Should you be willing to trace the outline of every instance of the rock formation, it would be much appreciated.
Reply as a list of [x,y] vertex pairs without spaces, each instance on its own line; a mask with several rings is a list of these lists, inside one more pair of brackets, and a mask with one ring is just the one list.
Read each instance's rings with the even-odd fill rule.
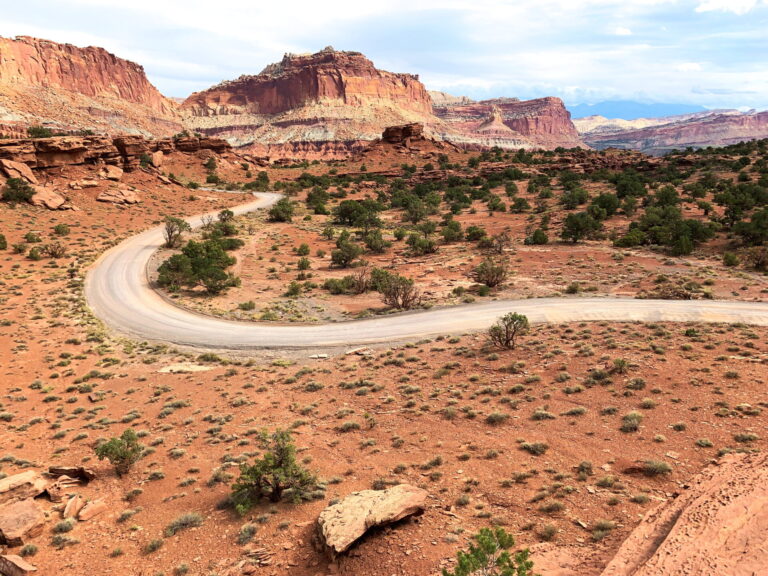
[[453,102],[443,99],[444,105],[435,105],[434,114],[444,123],[444,127],[435,124],[434,131],[436,136],[468,148],[485,148],[495,146],[506,148],[543,148],[550,149],[558,147],[570,148],[584,146],[566,108],[560,99],[550,97],[526,101],[505,98],[469,103]]
[[170,153],[174,151],[187,152],[197,152],[203,150],[210,150],[217,153],[227,152],[232,148],[226,141],[214,138],[183,137],[176,139],[148,140],[140,136],[119,136],[114,138],[105,136],[60,136],[56,137],[35,139],[0,139],[0,170],[7,175],[11,173],[20,174],[27,179],[29,175],[20,165],[35,169],[55,168],[61,166],[87,164],[105,164],[104,177],[113,180],[119,180],[122,176],[122,170],[130,171],[138,168],[144,161],[149,164],[152,160],[151,155],[157,152]]
[[376,140],[386,126],[425,121],[431,117],[431,100],[417,76],[380,71],[362,54],[355,52],[341,52],[329,48],[311,55],[286,55],[281,62],[267,66],[259,75],[244,76],[191,95],[182,106],[185,124],[192,130],[225,138],[234,146],[247,147],[256,153],[277,156],[335,156],[361,149],[365,141]]
[[706,574],[722,574],[750,576],[764,573],[768,562],[768,550],[765,545],[765,527],[768,523],[768,454],[748,454],[725,456],[718,465],[709,467],[692,481],[690,486],[673,500],[667,502],[648,513],[623,544],[613,559],[603,571],[602,576],[649,576],[663,574],[691,575]]
[[399,485],[382,491],[368,490],[352,493],[337,504],[332,505],[323,510],[318,519],[318,530],[321,541],[331,556],[335,556],[347,550],[372,527],[390,524],[424,511],[427,495],[425,490],[409,485]]
[[755,112],[741,113],[735,110],[722,110],[656,119],[642,119],[630,121],[611,120],[600,117],[590,117],[574,121],[587,145],[598,149],[615,148],[636,150],[651,154],[662,154],[673,149],[696,148],[712,146],[725,146],[743,141],[768,137],[768,112]]
[[89,129],[110,134],[123,133],[138,133],[157,136],[170,135],[181,130],[176,103],[164,97],[148,80],[141,66],[113,55],[102,48],[92,47],[84,48],[23,36],[14,39],[0,38],[0,122],[11,127],[15,126],[23,133],[27,126],[44,124],[56,129],[67,130]]

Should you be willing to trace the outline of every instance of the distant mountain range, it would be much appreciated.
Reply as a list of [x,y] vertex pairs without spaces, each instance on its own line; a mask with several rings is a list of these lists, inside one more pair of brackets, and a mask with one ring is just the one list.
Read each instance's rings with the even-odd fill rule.
[[704,107],[693,105],[669,103],[648,103],[626,100],[617,100],[600,102],[593,104],[587,104],[567,105],[573,119],[577,119],[592,116],[601,116],[605,118],[629,120],[657,118],[690,114],[708,111]]

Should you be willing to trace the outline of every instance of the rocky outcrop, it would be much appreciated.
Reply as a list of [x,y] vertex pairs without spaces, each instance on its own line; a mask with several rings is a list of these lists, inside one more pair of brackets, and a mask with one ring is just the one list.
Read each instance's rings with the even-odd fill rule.
[[159,152],[164,154],[176,151],[186,152],[206,150],[222,153],[232,149],[227,142],[216,138],[207,138],[187,137],[178,139],[148,140],[140,136],[121,136],[114,138],[103,136],[63,136],[50,138],[32,139],[0,140],[0,162],[11,161],[12,165],[2,164],[0,169],[7,174],[7,169],[22,170],[17,164],[21,164],[33,169],[44,169],[70,165],[93,164],[105,164],[106,177],[110,179],[120,179],[122,169],[129,171],[137,169],[143,161],[152,162],[152,154]]
[[5,159],[0,159],[0,170],[6,177],[11,178],[23,179],[24,180],[31,184],[38,184],[38,181],[34,174],[27,164]]
[[409,516],[423,512],[428,494],[425,490],[409,485],[399,485],[382,491],[367,490],[350,494],[340,502],[324,509],[318,519],[318,531],[321,542],[332,557],[345,552],[372,527],[394,523]]
[[0,508],[0,544],[4,544],[12,547],[21,546],[30,538],[37,536],[42,532],[45,521],[45,515],[34,500],[30,498],[8,504]]
[[768,111],[743,113],[733,111],[716,111],[658,119],[644,119],[633,121],[623,121],[603,119],[592,117],[575,121],[586,143],[597,149],[615,148],[636,150],[651,154],[661,155],[674,149],[696,148],[724,146],[744,141],[768,137]]
[[435,114],[444,124],[444,129],[436,125],[434,129],[435,135],[467,148],[484,148],[496,146],[503,148],[541,148],[550,149],[558,147],[570,148],[584,145],[562,101],[557,98],[550,97],[526,101],[504,98],[465,104],[455,103],[434,107]]
[[387,126],[432,120],[430,97],[416,75],[380,71],[363,55],[356,52],[340,52],[329,48],[312,55],[286,55],[281,62],[268,66],[258,75],[241,77],[192,95],[182,104],[185,124],[192,130],[227,139],[233,146],[244,147],[255,154],[310,156],[331,152],[335,154],[360,150],[364,143],[377,139]]
[[[5,109],[4,122],[24,128],[30,125],[46,124],[64,130],[91,129],[113,134],[124,132],[161,136],[173,134],[181,129],[176,103],[163,96],[148,80],[141,65],[116,57],[100,47],[81,47],[23,36],[13,39],[0,37],[0,106]],[[5,117],[13,118],[13,122],[6,121]]]
[[406,125],[386,127],[382,135],[382,139],[386,142],[394,144],[403,143],[409,140],[419,139],[423,139],[424,127],[422,124],[415,123]]
[[768,550],[765,545],[765,527],[768,523],[768,455],[764,454],[726,455],[717,466],[711,466],[691,482],[682,493],[648,513],[623,544],[613,559],[603,571],[602,576],[653,576],[661,574],[692,575],[705,574],[753,575],[763,574],[768,564]]
[[125,187],[120,187],[118,188],[112,188],[103,192],[96,197],[97,201],[123,205],[130,205],[140,203],[141,199],[135,190]]

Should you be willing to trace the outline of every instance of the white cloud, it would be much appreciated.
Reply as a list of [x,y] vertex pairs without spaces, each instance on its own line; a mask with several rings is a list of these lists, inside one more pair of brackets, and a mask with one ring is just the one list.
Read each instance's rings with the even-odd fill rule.
[[703,70],[701,64],[694,62],[685,62],[687,63],[682,63],[676,66],[675,69],[682,72],[695,72]]
[[630,36],[633,34],[631,29],[626,27],[618,27],[614,29],[613,33],[617,36]]
[[696,9],[696,12],[707,12],[714,11],[731,12],[737,15],[743,15],[751,11],[757,4],[757,0],[699,0],[699,4]]

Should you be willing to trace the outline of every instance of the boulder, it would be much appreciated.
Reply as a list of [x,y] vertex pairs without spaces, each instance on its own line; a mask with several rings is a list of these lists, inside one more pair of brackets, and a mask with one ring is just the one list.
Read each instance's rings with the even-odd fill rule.
[[333,557],[346,551],[372,527],[390,524],[415,514],[423,512],[428,494],[425,490],[409,485],[403,484],[381,491],[369,490],[353,493],[346,497],[342,501],[323,510],[317,520],[319,537],[329,554]]
[[382,139],[387,142],[395,144],[404,142],[408,139],[419,139],[423,137],[424,125],[417,123],[387,127],[382,134]]
[[45,521],[45,515],[32,498],[11,503],[0,507],[0,544],[5,544],[12,547],[21,546],[30,538],[38,535],[42,532]]
[[69,182],[69,188],[76,190],[84,189],[97,187],[99,186],[99,182],[95,180],[89,179],[84,179],[82,180]]
[[158,168],[163,167],[164,155],[162,151],[156,151],[151,154],[150,158],[150,162],[153,167]]
[[27,164],[5,159],[0,159],[0,170],[9,178],[20,178],[32,184],[38,184],[38,181],[31,169]]
[[113,140],[113,144],[118,150],[123,159],[123,163],[125,170],[129,172],[138,168],[141,162],[142,156],[149,154],[149,148],[146,140],[141,136],[121,136]]
[[96,478],[96,475],[94,471],[88,468],[81,466],[49,466],[48,473],[54,476],[66,476],[79,479],[86,483]]
[[84,500],[78,495],[73,495],[68,501],[63,512],[63,516],[65,519],[70,518],[77,518],[79,514],[85,506]]
[[117,166],[109,165],[105,165],[101,170],[101,176],[106,179],[114,181],[120,181],[123,176],[123,170]]
[[0,573],[4,576],[24,576],[36,572],[37,568],[27,562],[19,556],[15,555],[0,555]]
[[135,204],[142,201],[136,192],[127,188],[113,188],[103,192],[97,196],[96,200],[102,202],[107,202],[116,204],[127,205]]
[[0,503],[29,498],[33,498],[43,493],[47,489],[48,481],[37,472],[32,470],[22,472],[0,480]]
[[77,516],[78,520],[83,521],[87,521],[103,513],[109,509],[108,505],[103,500],[99,499],[99,500],[90,501],[80,510]]
[[33,186],[35,192],[30,202],[33,206],[44,207],[52,210],[65,209],[66,200],[52,189],[47,187]]

